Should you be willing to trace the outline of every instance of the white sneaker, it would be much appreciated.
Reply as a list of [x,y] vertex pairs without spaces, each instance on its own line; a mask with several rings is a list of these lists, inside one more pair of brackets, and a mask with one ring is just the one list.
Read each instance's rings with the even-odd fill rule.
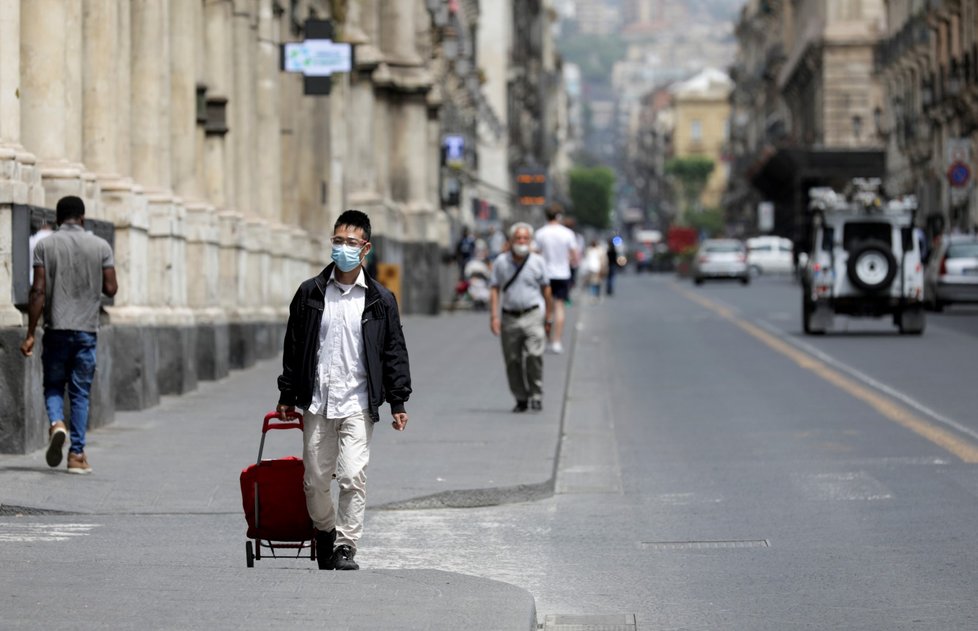
[[550,348],[551,352],[555,354],[559,354],[563,353],[563,349],[562,345],[559,341],[552,343]]

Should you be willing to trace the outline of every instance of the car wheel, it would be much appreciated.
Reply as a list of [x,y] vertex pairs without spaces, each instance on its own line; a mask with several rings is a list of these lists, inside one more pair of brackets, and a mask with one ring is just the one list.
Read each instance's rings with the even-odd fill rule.
[[908,307],[897,313],[895,318],[900,334],[921,335],[925,328],[925,317],[924,310],[920,307]]
[[943,311],[947,303],[943,301],[935,299],[932,305],[933,311],[939,313]]
[[813,334],[814,332],[811,326],[811,321],[814,308],[814,303],[808,298],[807,291],[803,291],[802,300],[802,316],[803,330],[805,334]]
[[891,285],[897,273],[897,262],[889,246],[881,241],[869,240],[858,245],[850,252],[847,265],[847,276],[855,287],[867,292],[876,292],[883,291]]
[[746,285],[750,284],[750,277],[749,275],[741,278],[741,284]]
[[695,277],[697,278],[694,278],[694,284],[697,285],[702,285],[704,281],[703,278],[699,277]]

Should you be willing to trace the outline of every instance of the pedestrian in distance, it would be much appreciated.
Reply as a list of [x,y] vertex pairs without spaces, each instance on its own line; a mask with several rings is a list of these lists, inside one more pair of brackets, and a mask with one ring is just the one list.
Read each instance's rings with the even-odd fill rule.
[[[50,423],[46,462],[51,467],[59,466],[63,458],[63,448],[70,428],[70,444],[67,461],[67,472],[77,474],[92,473],[85,451],[90,405],[90,395],[97,362],[97,336],[102,295],[113,297],[118,289],[112,248],[106,241],[84,230],[85,207],[83,200],[75,196],[65,196],[56,205],[57,231],[36,243],[33,255],[33,279],[29,297],[27,333],[20,352],[27,358],[33,355],[36,327],[43,314],[44,332],[42,342],[43,392],[46,411]],[[70,424],[66,427],[64,411],[66,389],[70,407]]]
[[[516,400],[513,412],[520,413],[530,408],[537,411],[542,410],[543,380],[543,357],[547,336],[551,329],[554,307],[550,282],[543,257],[529,250],[533,237],[533,227],[520,221],[510,228],[510,248],[495,259],[490,284],[490,331],[500,337],[509,387]],[[545,311],[541,313],[541,302],[545,303]]]
[[607,244],[606,296],[613,296],[615,287],[615,279],[618,270],[622,265],[622,258],[618,249],[618,244],[621,240],[621,236],[616,236],[609,237]]
[[[373,425],[381,419],[379,409],[386,401],[390,406],[395,431],[404,431],[409,419],[404,406],[411,392],[409,362],[397,304],[393,294],[364,271],[364,259],[372,248],[370,217],[357,210],[347,210],[337,219],[331,239],[331,263],[319,275],[302,282],[292,300],[284,344],[283,371],[278,380],[280,395],[276,411],[284,418],[298,407],[304,410],[303,453],[305,472],[303,481],[307,507],[314,526],[319,569],[356,570],[360,568],[354,559],[362,532],[366,501],[366,476]],[[339,490],[335,509],[330,487],[334,474]]]
[[581,267],[584,274],[586,283],[589,289],[592,304],[596,304],[600,299],[602,281],[607,269],[607,257],[605,251],[598,242],[593,238],[584,252],[583,260]]
[[554,322],[548,334],[550,351],[558,354],[563,352],[562,337],[565,320],[565,303],[569,299],[571,284],[571,268],[577,266],[580,253],[577,249],[577,239],[574,232],[562,224],[562,208],[555,203],[547,209],[547,224],[536,232],[535,241],[538,250],[545,260],[554,302]]
[[456,246],[455,257],[459,272],[459,279],[463,280],[465,276],[464,272],[466,264],[474,257],[476,249],[476,239],[472,236],[468,226],[463,226],[461,235]]

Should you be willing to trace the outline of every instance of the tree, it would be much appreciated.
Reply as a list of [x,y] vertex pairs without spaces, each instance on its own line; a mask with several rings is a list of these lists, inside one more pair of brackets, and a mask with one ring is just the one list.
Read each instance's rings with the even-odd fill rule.
[[700,197],[714,168],[714,162],[708,158],[697,156],[677,158],[670,159],[666,164],[665,169],[667,174],[673,177],[679,182],[684,200],[684,214],[699,209],[700,203]]
[[579,167],[571,170],[569,174],[569,193],[573,207],[572,214],[580,224],[589,226],[599,229],[605,229],[610,226],[612,202],[615,180],[614,172],[608,167],[584,168]]

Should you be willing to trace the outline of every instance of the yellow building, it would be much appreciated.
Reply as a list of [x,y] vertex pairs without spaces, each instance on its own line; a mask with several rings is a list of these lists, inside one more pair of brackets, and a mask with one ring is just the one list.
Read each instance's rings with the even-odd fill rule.
[[708,69],[690,79],[675,85],[672,89],[675,127],[673,133],[674,158],[684,158],[696,156],[707,158],[713,161],[715,166],[700,200],[703,208],[719,208],[721,197],[726,187],[728,178],[728,165],[724,158],[728,137],[728,122],[730,114],[729,96],[733,85],[731,80],[723,71]]

